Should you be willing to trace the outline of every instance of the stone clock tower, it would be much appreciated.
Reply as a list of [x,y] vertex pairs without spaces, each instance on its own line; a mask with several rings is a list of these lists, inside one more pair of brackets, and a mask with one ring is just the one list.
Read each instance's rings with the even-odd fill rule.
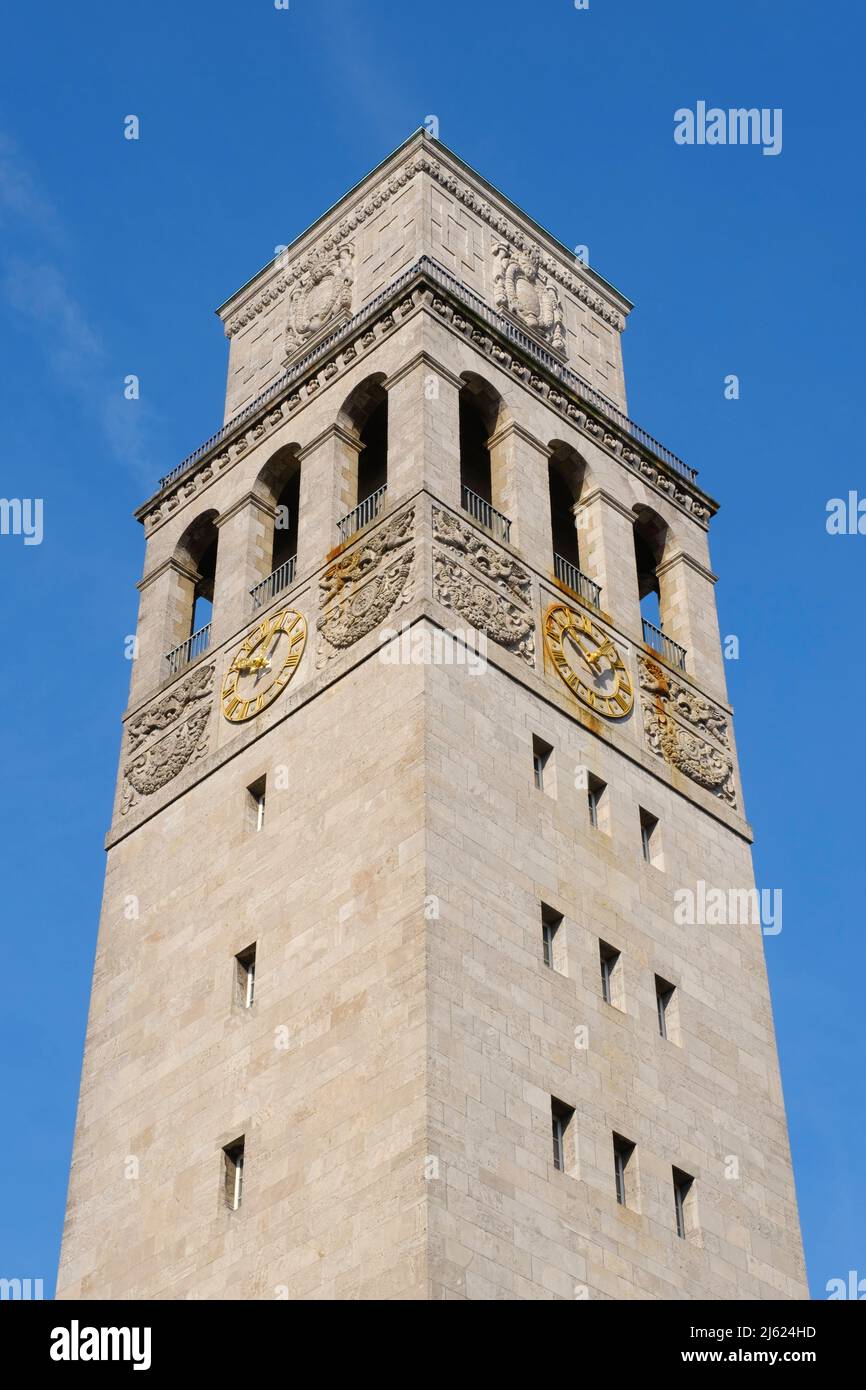
[[[61,1299],[796,1299],[808,1296],[744,808],[715,610],[707,531],[716,507],[690,467],[629,418],[620,350],[629,301],[439,143],[419,131],[219,310],[230,343],[225,425],[165,477],[138,513],[146,539],[138,638],[114,807],[59,1282]],[[731,911],[703,912],[711,893]]]

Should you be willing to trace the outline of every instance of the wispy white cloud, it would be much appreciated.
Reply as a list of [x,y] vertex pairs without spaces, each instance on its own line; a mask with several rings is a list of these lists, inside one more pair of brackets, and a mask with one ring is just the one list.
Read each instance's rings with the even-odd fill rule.
[[58,376],[69,382],[81,384],[104,359],[104,348],[81,306],[70,292],[63,274],[57,265],[44,262],[27,262],[17,258],[9,258],[5,264],[4,293],[8,303],[44,332],[40,336],[40,344],[50,364]]
[[[97,423],[110,450],[135,473],[138,480],[152,483],[152,462],[143,437],[153,414],[142,400],[128,401],[123,396],[123,374],[113,369],[102,337],[71,288],[57,256],[57,242],[64,240],[62,222],[54,206],[10,140],[0,132],[0,224],[5,230],[26,232],[27,254],[7,254],[3,262],[0,289],[4,302],[28,324],[57,383],[73,393],[86,413]],[[40,240],[48,244],[42,254],[38,248]]]
[[0,131],[0,226],[6,226],[17,221],[27,223],[31,228],[37,229],[46,239],[57,240],[62,237],[61,220],[55,206],[39,186],[37,180],[23,160],[14,142]]

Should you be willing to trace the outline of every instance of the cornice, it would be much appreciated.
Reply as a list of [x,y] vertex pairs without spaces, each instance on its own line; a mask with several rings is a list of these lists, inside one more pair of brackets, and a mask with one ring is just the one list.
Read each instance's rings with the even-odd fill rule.
[[331,440],[336,439],[359,453],[362,447],[361,439],[336,421],[327,426],[298,452],[297,457],[301,462],[309,455]]
[[657,566],[656,572],[659,577],[676,566],[684,564],[691,568],[707,581],[714,584],[718,581],[718,576],[694,557],[683,551],[679,551]]
[[215,524],[218,529],[223,526],[241,511],[249,507],[255,507],[268,517],[273,517],[275,510],[275,506],[253,491],[248,491],[222,512],[215,520]]
[[520,438],[545,457],[550,457],[551,449],[541,441],[527,429],[518,420],[510,419],[494,432],[487,441],[487,448],[493,448],[513,436]]
[[170,556],[145,575],[138,581],[136,586],[139,592],[143,591],[168,571],[172,571],[178,575],[189,580],[194,583],[200,579],[199,571],[193,566],[185,564],[175,556]]
[[628,506],[601,486],[597,486],[582,496],[574,509],[576,514],[591,506],[595,501],[600,500],[623,517],[632,525],[635,520],[635,514]]
[[421,349],[382,383],[386,392],[413,372],[420,366],[424,366],[458,389],[462,389],[465,384],[464,380],[450,369],[439,361],[425,349]]

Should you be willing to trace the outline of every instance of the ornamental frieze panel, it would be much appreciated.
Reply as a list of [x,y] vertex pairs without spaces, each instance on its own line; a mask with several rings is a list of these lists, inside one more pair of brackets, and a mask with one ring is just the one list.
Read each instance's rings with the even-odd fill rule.
[[495,242],[491,252],[498,262],[493,282],[494,303],[496,308],[521,322],[528,330],[544,340],[555,351],[563,353],[566,347],[564,316],[557,289],[541,269],[542,256],[538,246],[526,246],[520,250],[505,242]]
[[211,697],[215,666],[211,664],[197,667],[193,673],[180,683],[170,692],[130,720],[127,726],[127,751],[132,754],[153,734],[168,729],[190,708]]
[[653,703],[674,715],[701,734],[709,736],[725,748],[730,747],[728,718],[724,711],[682,683],[653,660],[639,655],[638,659],[639,677],[641,689],[653,698]]
[[532,616],[501,593],[496,591],[440,550],[434,554],[434,597],[445,606],[460,614],[470,626],[520,657],[530,665],[535,665],[534,622]]
[[230,337],[267,310],[310,271],[312,257],[335,255],[353,233],[387,204],[391,198],[402,191],[419,170],[420,162],[409,160],[406,165],[396,171],[336,226],[331,229],[315,251],[293,263],[291,267],[263,290],[230,320],[226,323],[225,332]]
[[121,814],[125,815],[143,797],[150,796],[164,787],[186,767],[194,763],[208,751],[208,721],[210,717],[210,705],[199,710],[124,766],[124,782],[121,798]]
[[644,729],[648,747],[659,757],[729,805],[736,806],[737,799],[727,717],[722,710],[690,689],[651,659],[640,656],[638,662]]
[[319,599],[323,611],[316,622],[319,636],[317,663],[319,668],[380,625],[389,614],[404,606],[412,597],[414,550],[413,540],[415,509],[413,505],[368,537],[362,539],[351,552],[342,556],[326,570],[319,582]]
[[514,601],[529,606],[531,602],[531,582],[529,573],[508,554],[491,545],[473,529],[451,514],[433,507],[433,538],[456,558],[483,577],[501,586]]
[[730,757],[678,722],[656,704],[644,698],[642,703],[645,735],[650,749],[670,765],[731,806],[737,804],[732,761]]

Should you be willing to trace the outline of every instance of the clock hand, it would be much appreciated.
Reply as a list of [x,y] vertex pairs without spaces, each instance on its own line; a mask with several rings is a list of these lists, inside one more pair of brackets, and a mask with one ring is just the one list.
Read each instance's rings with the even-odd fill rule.
[[595,666],[601,655],[605,654],[603,646],[591,651],[587,650],[580,642],[575,639],[575,645],[583,658],[591,666]]
[[275,650],[280,635],[279,631],[274,633],[269,645],[266,650],[262,659],[262,669],[271,670],[271,659]]
[[258,656],[241,659],[235,664],[238,671],[242,673],[247,673],[253,671],[257,671],[265,667],[270,668],[270,662],[265,656]]
[[609,639],[605,639],[596,649],[593,653],[587,653],[587,660],[595,665],[599,660],[603,656],[610,659],[610,655],[615,649],[613,644]]

